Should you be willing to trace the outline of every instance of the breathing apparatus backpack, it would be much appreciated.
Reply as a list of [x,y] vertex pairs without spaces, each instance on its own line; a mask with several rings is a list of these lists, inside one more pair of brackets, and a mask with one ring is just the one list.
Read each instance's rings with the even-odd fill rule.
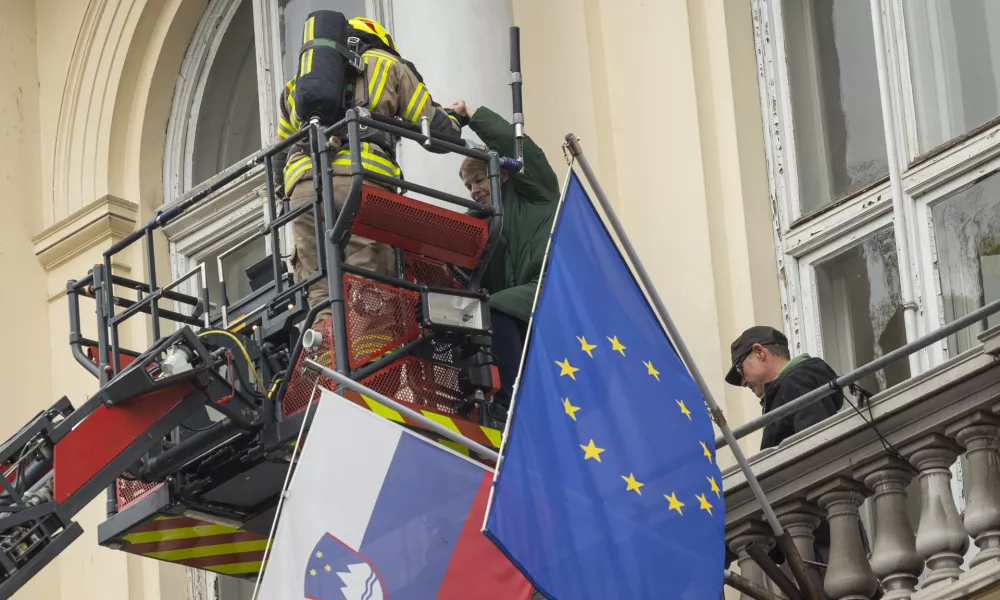
[[358,50],[358,37],[348,35],[351,29],[345,16],[340,12],[329,10],[318,10],[309,14],[304,23],[303,34],[303,43],[300,50],[295,91],[295,111],[300,122],[307,123],[317,117],[322,125],[332,125],[344,117],[347,109],[354,105],[354,84],[357,73],[364,73],[364,63]]

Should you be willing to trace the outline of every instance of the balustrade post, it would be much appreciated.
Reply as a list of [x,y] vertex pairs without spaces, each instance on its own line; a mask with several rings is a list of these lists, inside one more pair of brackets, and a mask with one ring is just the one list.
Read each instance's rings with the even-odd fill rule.
[[[825,517],[824,511],[815,504],[802,500],[794,500],[774,507],[775,513],[780,524],[784,527],[791,537],[803,560],[815,562],[817,558],[815,554],[815,531]],[[823,579],[819,569],[810,566],[809,573],[819,590],[823,590]]]
[[855,470],[855,477],[863,481],[873,492],[875,523],[873,550],[870,562],[873,571],[881,583],[885,600],[896,600],[909,598],[914,592],[925,562],[917,552],[914,533],[907,514],[906,488],[917,472],[911,465],[893,456],[884,456]]
[[930,571],[923,583],[923,589],[937,583],[955,580],[960,576],[964,555],[968,548],[969,540],[954,502],[950,485],[951,475],[950,467],[956,459],[961,449],[952,439],[939,434],[932,434],[900,448],[900,451],[919,472],[921,496],[921,512],[916,539],[916,550],[925,560]]
[[964,474],[966,504],[964,518],[965,529],[974,540],[979,551],[970,563],[972,567],[1000,558],[1000,418],[992,414],[979,411],[949,426],[945,432],[956,439],[966,450],[968,469]]
[[[761,521],[742,522],[726,532],[726,541],[729,548],[737,557],[737,562],[741,575],[751,581],[768,589],[772,587],[769,579],[744,549],[748,545],[752,542],[767,549],[773,548],[774,542],[771,528]],[[749,596],[741,593],[741,600],[754,600]]]
[[868,600],[877,590],[878,584],[867,558],[861,537],[859,509],[868,492],[864,485],[848,477],[838,477],[808,492],[808,500],[817,502],[826,512],[831,534],[830,556],[824,580],[824,590],[829,597],[835,600]]

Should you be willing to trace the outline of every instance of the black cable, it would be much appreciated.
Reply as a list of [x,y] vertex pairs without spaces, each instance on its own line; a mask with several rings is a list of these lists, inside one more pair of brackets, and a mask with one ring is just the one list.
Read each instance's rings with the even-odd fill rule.
[[876,426],[874,416],[871,409],[871,401],[872,394],[863,388],[856,384],[850,384],[849,390],[859,396],[862,400],[859,404],[866,405],[871,420],[851,401],[849,395],[844,394],[844,399],[855,411],[862,419],[865,423],[878,437],[887,453],[897,458],[916,470],[912,464],[886,439]]

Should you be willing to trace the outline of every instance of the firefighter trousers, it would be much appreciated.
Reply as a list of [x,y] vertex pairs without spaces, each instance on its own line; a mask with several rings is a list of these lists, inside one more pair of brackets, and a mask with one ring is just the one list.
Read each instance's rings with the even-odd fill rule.
[[[314,211],[307,211],[292,222],[293,253],[291,261],[293,269],[293,278],[296,283],[303,281],[319,269],[319,255],[316,240]],[[347,245],[345,252],[345,263],[386,275],[392,275],[395,270],[395,261],[393,249],[388,245],[352,235]],[[290,196],[290,202],[292,210],[315,197],[312,179],[304,179],[295,184]],[[334,175],[333,180],[333,199],[335,210],[341,210],[346,202],[351,184],[351,177]],[[310,308],[329,298],[328,281],[324,279],[310,286],[307,293],[307,300]],[[330,309],[326,309],[317,315],[316,322],[331,315]],[[364,184],[389,190],[389,188],[376,182],[366,180]],[[322,204],[318,210],[322,216]]]

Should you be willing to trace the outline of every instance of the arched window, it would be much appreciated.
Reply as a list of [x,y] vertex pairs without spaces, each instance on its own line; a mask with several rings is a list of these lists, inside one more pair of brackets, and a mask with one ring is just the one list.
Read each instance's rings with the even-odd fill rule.
[[[191,41],[177,81],[168,128],[164,168],[164,199],[170,202],[274,140],[278,94],[288,76],[293,73],[301,38],[298,31],[309,12],[322,8],[336,9],[349,16],[370,15],[391,22],[381,0],[211,0]],[[165,229],[171,242],[174,277],[204,263],[213,306],[221,299],[219,255],[255,234],[263,222],[264,180],[262,169],[258,168]],[[262,237],[223,257],[221,266],[230,300],[251,292],[245,270],[268,255],[269,246]]]

